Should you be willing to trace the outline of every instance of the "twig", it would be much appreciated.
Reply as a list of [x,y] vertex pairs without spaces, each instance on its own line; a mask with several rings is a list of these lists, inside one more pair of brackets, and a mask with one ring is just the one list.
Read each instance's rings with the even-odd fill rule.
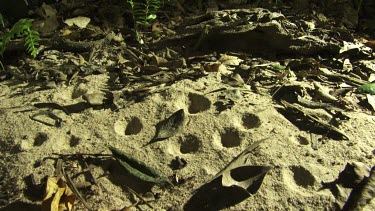
[[125,186],[128,190],[134,194],[139,198],[147,205],[151,208],[154,209],[154,207],[145,200],[142,196],[132,189],[130,187],[126,186]]
[[62,172],[67,183],[70,188],[77,197],[84,205],[89,211],[93,210],[92,209],[84,199],[75,186],[72,181],[68,174],[67,175],[64,169],[65,168],[62,168]]

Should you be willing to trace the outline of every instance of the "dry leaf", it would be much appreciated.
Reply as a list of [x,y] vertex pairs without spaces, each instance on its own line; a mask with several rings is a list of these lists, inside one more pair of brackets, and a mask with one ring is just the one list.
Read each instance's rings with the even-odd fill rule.
[[65,20],[64,23],[68,25],[68,26],[72,26],[75,25],[81,29],[86,28],[89,23],[91,20],[90,18],[86,17],[78,16],[80,17],[77,17]]
[[366,94],[367,100],[368,102],[371,106],[374,111],[375,109],[375,98],[370,94]]
[[238,66],[243,60],[235,56],[225,55],[227,54],[221,54],[221,58],[219,60],[222,64],[232,66]]
[[375,197],[375,166],[373,166],[368,177],[364,177],[362,181],[352,190],[349,197],[342,210],[346,211],[351,210],[374,210],[372,209],[371,208],[371,202]]
[[369,40],[371,41],[366,41],[364,44],[368,47],[369,47],[374,50],[375,48],[375,40]]
[[43,2],[42,9],[43,7],[43,11],[42,13],[45,18],[45,20],[39,24],[40,28],[39,29],[41,33],[49,33],[53,31],[58,28],[59,24],[58,20],[57,19],[57,11],[51,6],[44,3]]
[[250,192],[255,192],[258,190],[248,190],[254,183],[261,182],[266,174],[271,168],[270,166],[251,166],[247,164],[248,157],[249,153],[259,146],[259,144],[267,139],[263,139],[258,141],[251,145],[246,149],[227,165],[227,167],[216,175],[214,178],[215,179],[222,176],[222,186],[229,187],[234,185],[242,188]]
[[224,66],[222,64],[218,63],[207,63],[209,64],[204,64],[203,67],[206,72],[219,72],[220,66]]
[[244,80],[242,78],[238,73],[234,73],[227,77],[225,76],[223,76],[223,80],[225,83],[235,87],[243,87],[245,84]]
[[74,202],[76,197],[69,187],[67,185],[63,179],[55,177],[50,177],[47,181],[46,189],[46,193],[42,203],[42,211],[69,211],[73,210]]
[[156,127],[156,133],[154,138],[147,144],[145,146],[155,142],[163,140],[169,138],[173,136],[182,130],[185,122],[185,113],[183,109],[181,109],[176,112],[166,119],[158,123]]
[[169,63],[167,62],[169,61],[164,58],[154,55],[152,57],[152,61],[149,63],[152,65],[161,65]]
[[200,187],[184,206],[184,211],[194,211],[199,210],[212,211],[221,210],[239,203],[247,198],[252,194],[256,193],[260,186],[266,174],[272,167],[266,166],[251,166],[247,164],[248,156],[250,152],[256,148],[266,139],[259,140],[246,149],[231,162],[209,182]]

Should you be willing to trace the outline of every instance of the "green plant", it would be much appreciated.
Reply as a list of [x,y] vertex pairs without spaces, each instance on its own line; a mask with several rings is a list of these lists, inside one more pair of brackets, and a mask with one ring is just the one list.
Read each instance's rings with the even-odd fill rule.
[[0,12],[0,25],[1,23],[2,27],[5,27],[4,22],[4,20],[2,15]]
[[0,37],[0,56],[3,57],[3,55],[6,49],[6,45],[13,39],[17,36],[20,37],[24,37],[25,39],[25,47],[28,53],[35,58],[37,56],[38,52],[37,47],[39,44],[40,39],[39,34],[37,31],[31,29],[33,20],[31,19],[20,19],[19,21],[15,23],[11,29],[7,32],[3,33]]
[[363,2],[363,0],[352,0],[353,5],[354,7],[357,11],[357,13],[359,13],[361,9]]
[[156,16],[156,11],[160,8],[161,2],[160,0],[127,0],[130,6],[133,17],[135,30],[136,29],[137,31],[138,26],[144,26],[148,27],[151,25],[151,21],[155,19],[156,19],[157,15]]
[[[3,28],[5,26],[4,23],[3,17],[1,13],[0,14],[0,23],[2,26]],[[2,71],[3,69],[3,72],[5,68],[4,67],[1,61],[0,60],[0,65]],[[0,41],[0,47],[2,44],[1,39]]]

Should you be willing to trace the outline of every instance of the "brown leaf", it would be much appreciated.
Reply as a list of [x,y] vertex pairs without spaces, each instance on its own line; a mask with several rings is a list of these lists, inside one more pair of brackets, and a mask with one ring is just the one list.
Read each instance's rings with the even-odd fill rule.
[[63,179],[56,177],[49,177],[47,181],[46,189],[46,193],[42,203],[42,211],[69,211],[73,210],[73,207],[76,196],[75,195],[67,185],[65,181]]

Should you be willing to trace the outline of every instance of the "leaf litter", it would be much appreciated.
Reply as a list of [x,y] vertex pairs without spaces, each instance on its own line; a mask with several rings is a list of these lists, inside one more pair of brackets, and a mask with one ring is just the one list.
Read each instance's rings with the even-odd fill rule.
[[[75,10],[75,6],[64,1],[51,6],[44,4],[40,26],[52,25],[39,29],[43,36],[40,57],[34,60],[25,59],[5,64],[6,72],[0,74],[2,80],[12,78],[29,85],[14,89],[14,81],[1,87],[12,87],[10,92],[1,88],[2,107],[0,111],[3,119],[0,140],[2,146],[13,155],[0,157],[10,165],[23,158],[29,164],[53,151],[74,153],[100,150],[97,140],[126,149],[137,147],[147,152],[149,157],[156,163],[164,164],[178,155],[190,162],[187,167],[173,170],[173,174],[183,178],[196,178],[180,184],[179,191],[173,190],[159,198],[157,209],[175,208],[185,202],[181,197],[167,198],[180,193],[186,196],[193,186],[210,176],[211,168],[219,163],[219,158],[208,165],[205,160],[213,158],[211,150],[215,150],[222,156],[237,154],[238,148],[228,149],[220,148],[215,129],[225,126],[237,126],[242,123],[235,116],[251,111],[269,121],[256,130],[247,131],[254,137],[269,133],[261,127],[271,124],[281,128],[275,129],[278,139],[283,140],[280,146],[272,146],[276,150],[295,155],[301,163],[308,162],[313,166],[318,159],[317,170],[332,173],[323,176],[314,168],[308,170],[318,178],[330,178],[343,167],[343,155],[362,162],[368,167],[373,164],[372,128],[367,125],[372,121],[369,115],[365,125],[358,121],[375,110],[371,78],[374,70],[373,64],[373,40],[363,41],[344,28],[364,28],[350,15],[346,14],[336,26],[334,20],[314,7],[305,11],[314,10],[314,22],[305,16],[297,16],[285,7],[280,7],[278,14],[262,8],[242,9],[231,10],[235,7],[249,6],[210,1],[208,9],[204,4],[197,8],[193,1],[178,2],[178,11],[183,14],[198,13],[185,18],[178,14],[171,14],[168,25],[162,22],[153,24],[154,36],[141,35],[147,46],[134,44],[119,6],[99,2],[99,6]],[[275,205],[300,209],[317,209],[316,203],[331,208],[344,205],[331,200],[331,195],[318,195],[313,191],[301,188],[297,177],[291,179],[292,185],[277,176],[264,180],[267,191],[255,194],[249,199],[249,193],[256,193],[270,167],[261,165],[249,166],[240,155],[205,186],[226,201],[231,195],[233,200],[228,204],[214,204],[216,200],[197,202],[206,210],[222,208],[235,209],[261,208],[276,209]],[[115,133],[102,122],[116,121],[115,132],[121,131],[122,110],[135,115],[142,114],[144,107],[136,108],[137,103],[144,103],[179,83],[180,92],[173,92],[170,98],[159,99],[169,111],[184,107],[168,104],[174,100],[179,103],[181,92],[198,91],[213,94],[207,95],[219,112],[212,115],[210,110],[194,115],[193,127],[183,127],[187,114],[180,110],[157,125],[155,134],[149,134],[150,128],[143,122],[140,134],[123,135]],[[158,184],[164,179],[143,163],[131,157],[118,149],[111,148],[113,155],[128,173],[144,181]],[[189,154],[178,151],[177,142],[161,142],[153,147],[143,148],[138,144],[153,137],[149,144],[178,135],[184,136],[186,132],[199,134],[194,142],[203,148]],[[35,125],[36,118],[30,123],[27,109],[19,113],[17,106],[29,106],[31,102],[37,109],[63,110],[69,116],[64,116],[64,123],[58,128],[50,127],[57,118],[53,116],[46,116],[40,119],[50,118]],[[373,173],[363,182],[364,186],[360,191],[353,191],[346,207],[358,209],[371,206]],[[74,10],[72,17],[82,16],[94,19],[90,14],[100,14],[104,24],[98,23],[97,19],[79,29],[61,24],[56,18],[59,12],[54,7],[69,11]],[[96,207],[106,206],[102,199],[109,205],[105,208],[140,206],[121,196],[119,201],[114,197],[107,201],[105,196],[93,191],[103,198],[91,204]],[[34,166],[20,170],[13,166],[9,170],[11,176],[4,179],[1,191],[10,184],[19,184],[7,178],[21,178],[32,169],[40,172],[49,165]],[[103,97],[81,94],[72,98],[61,91],[69,93],[72,86],[89,83],[88,93],[106,93],[105,106]],[[313,196],[306,201],[320,199],[309,204],[291,205],[289,201],[304,201],[304,194],[282,195],[271,189],[276,186],[286,188],[290,192],[298,191]],[[235,100],[211,91],[230,88],[249,86],[248,98],[241,89]],[[293,157],[270,153],[267,159],[280,165],[282,171],[288,171],[284,164],[292,165]],[[49,135],[42,145],[30,147],[28,137],[33,137],[35,132],[46,131]],[[290,125],[276,117],[262,116],[262,108],[272,113],[274,108],[300,130],[292,129]],[[327,10],[353,11],[353,7],[345,3],[336,5],[332,2],[326,4]],[[63,146],[65,137],[79,137],[82,143],[70,148]],[[298,147],[290,144],[294,137],[315,137],[303,141],[297,138]],[[63,27],[54,37],[48,37],[59,24]],[[8,50],[15,51],[20,50],[15,39]],[[271,96],[274,101],[265,103],[258,99]],[[110,29],[114,27],[117,34],[104,32],[101,28]],[[165,175],[170,173],[166,165],[159,165]],[[11,194],[5,199],[12,203],[18,198]],[[348,141],[341,145],[336,142],[326,142],[331,139]],[[12,118],[27,124],[22,129]],[[144,118],[152,118],[153,112],[145,112]],[[234,114],[223,123],[216,120]],[[265,1],[259,1],[255,6],[267,6]],[[110,188],[112,195],[122,194]],[[299,11],[304,11],[303,4],[298,4]],[[14,131],[9,131],[9,125],[15,126]],[[109,116],[108,109],[117,113]],[[203,128],[200,121],[207,118]],[[285,140],[289,148],[282,148]],[[358,128],[368,128],[364,131],[358,132]],[[99,184],[105,186],[105,182],[99,179]],[[362,1],[368,6],[372,1]],[[96,83],[100,76],[103,83]],[[283,131],[290,132],[286,137]],[[39,154],[28,155],[34,151]],[[22,120],[24,112],[27,118]],[[213,193],[203,192],[208,196]]]

